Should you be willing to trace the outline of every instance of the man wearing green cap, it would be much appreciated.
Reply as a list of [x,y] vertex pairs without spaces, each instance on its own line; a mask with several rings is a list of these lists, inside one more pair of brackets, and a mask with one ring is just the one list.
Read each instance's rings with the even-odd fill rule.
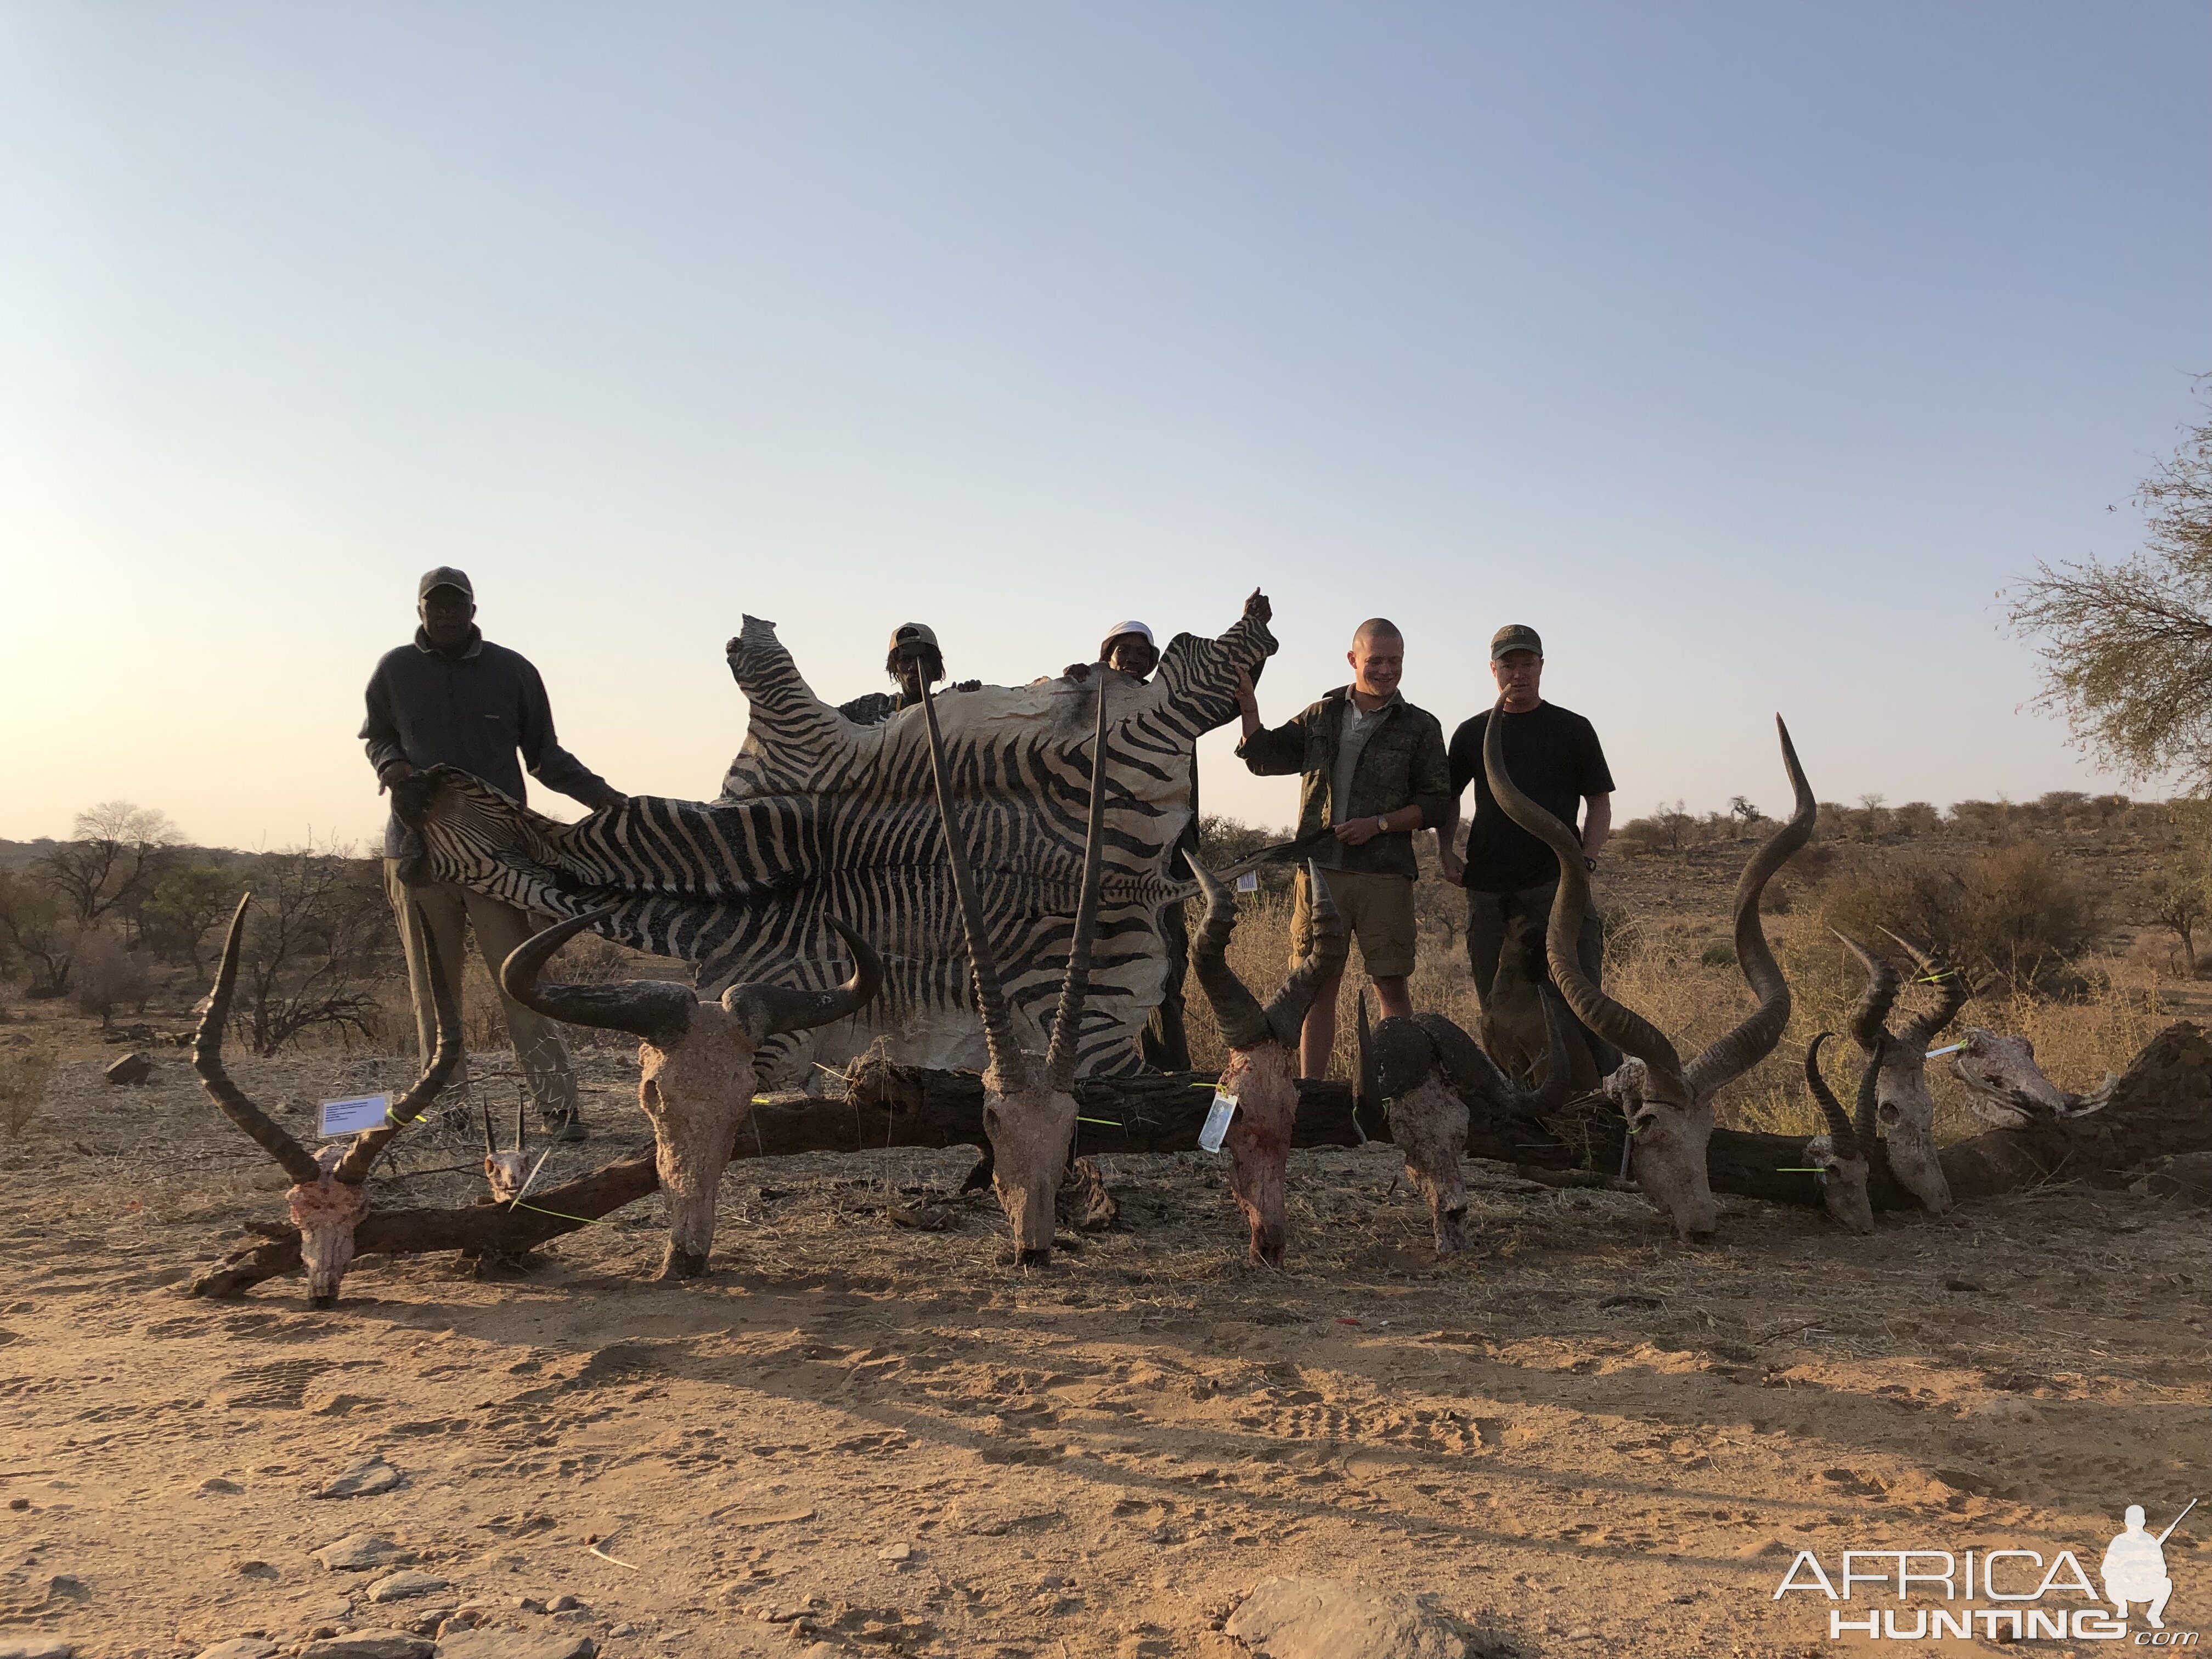
[[[1479,998],[1488,998],[1510,924],[1516,918],[1530,918],[1540,933],[1559,884],[1558,859],[1549,846],[1511,821],[1489,791],[1483,758],[1486,724],[1496,711],[1486,710],[1460,725],[1449,745],[1450,811],[1441,836],[1443,872],[1468,890],[1468,955]],[[1502,744],[1506,770],[1524,792],[1574,831],[1577,824],[1586,866],[1592,872],[1610,831],[1612,779],[1595,729],[1587,719],[1541,699],[1542,644],[1537,631],[1524,624],[1507,624],[1492,636],[1490,660],[1505,723]],[[1591,983],[1601,983],[1603,948],[1594,900],[1581,921],[1577,960]],[[1472,781],[1477,805],[1462,853],[1452,848],[1461,793]],[[1602,1076],[1617,1067],[1620,1057],[1610,1044],[1585,1030],[1583,1034]]]
[[[486,641],[476,625],[472,587],[465,572],[444,566],[424,574],[418,585],[419,625],[413,641],[386,653],[369,681],[362,737],[381,786],[387,790],[434,765],[447,764],[476,776],[520,803],[525,800],[523,765],[542,783],[597,811],[627,799],[559,745],[543,679],[520,653]],[[453,883],[407,886],[398,875],[410,833],[395,811],[388,821],[385,845],[386,883],[401,933],[421,1052],[426,1065],[435,1041],[435,1018],[422,938],[426,925],[444,964],[460,964],[464,922],[472,928],[495,988],[504,957],[541,926],[527,911]],[[538,1110],[562,1139],[583,1139],[574,1074],[556,1025],[503,995],[503,1012],[517,1059]],[[465,1066],[447,1096],[465,1102],[468,1090]]]

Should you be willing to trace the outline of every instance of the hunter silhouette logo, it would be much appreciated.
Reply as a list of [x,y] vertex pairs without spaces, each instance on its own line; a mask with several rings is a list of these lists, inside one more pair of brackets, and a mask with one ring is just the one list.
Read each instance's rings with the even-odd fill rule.
[[[1799,1551],[1771,1595],[1777,1601],[1793,1591],[1816,1594],[1832,1603],[1887,1600],[1895,1605],[1863,1607],[1863,1617],[1850,1617],[1840,1605],[1827,1609],[1830,1640],[1853,1635],[1905,1641],[1951,1638],[2016,1642],[2042,1639],[2124,1640],[2148,1648],[2195,1648],[2200,1638],[2196,1631],[2167,1631],[2163,1617],[2175,1586],[2165,1564],[2164,1546],[2197,1502],[2192,1498],[2162,1532],[2149,1533],[2142,1505],[2126,1507],[2123,1530],[2110,1540],[2098,1566],[2102,1594],[2074,1551],[2062,1549],[2048,1560],[2035,1549],[1845,1549],[1833,1576],[1812,1550]],[[2140,1606],[2148,1628],[2130,1632],[2130,1607]]]

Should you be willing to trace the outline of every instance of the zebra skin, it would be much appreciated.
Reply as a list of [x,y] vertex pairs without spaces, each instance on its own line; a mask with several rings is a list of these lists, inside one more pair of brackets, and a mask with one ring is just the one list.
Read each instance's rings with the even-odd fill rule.
[[[911,707],[874,726],[856,726],[813,694],[769,623],[747,616],[727,660],[750,709],[744,741],[712,803],[638,796],[570,826],[550,820],[452,768],[434,768],[396,790],[400,815],[422,842],[402,870],[411,880],[452,881],[555,918],[618,903],[598,931],[623,944],[693,963],[702,992],[744,980],[826,989],[848,971],[824,917],[836,915],[881,952],[884,991],[859,1018],[810,1033],[782,1060],[782,1082],[884,1041],[886,1057],[913,1065],[980,1069],[984,1048],[931,773],[923,711]],[[1069,951],[1082,869],[1096,706],[1102,679],[1108,696],[1108,801],[1099,930],[1078,1051],[1080,1074],[1121,1074],[1142,1069],[1135,1037],[1165,985],[1159,909],[1197,890],[1166,875],[1173,847],[1188,820],[1195,738],[1233,717],[1238,669],[1255,670],[1276,646],[1262,619],[1245,617],[1217,640],[1177,635],[1148,683],[1103,668],[1080,685],[1064,679],[939,695],[937,702],[964,834],[1021,1042],[1044,1052]]]

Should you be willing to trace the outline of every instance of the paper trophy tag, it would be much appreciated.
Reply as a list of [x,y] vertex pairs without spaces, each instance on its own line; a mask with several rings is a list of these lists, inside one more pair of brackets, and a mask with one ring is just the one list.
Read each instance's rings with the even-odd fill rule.
[[1198,1139],[1200,1148],[1210,1153],[1221,1151],[1226,1132],[1238,1103],[1237,1096],[1218,1091]]
[[1236,891],[1243,892],[1254,892],[1259,890],[1260,884],[1258,873],[1255,872],[1247,872],[1237,878]]
[[383,1124],[389,1109],[389,1095],[380,1094],[375,1096],[321,1102],[319,1115],[319,1134],[324,1138],[363,1133]]

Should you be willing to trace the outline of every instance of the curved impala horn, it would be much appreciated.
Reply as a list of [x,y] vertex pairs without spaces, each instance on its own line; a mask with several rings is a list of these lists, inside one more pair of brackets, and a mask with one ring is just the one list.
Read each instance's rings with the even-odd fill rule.
[[295,1185],[312,1185],[319,1181],[322,1171],[317,1160],[293,1136],[263,1113],[230,1081],[222,1059],[222,1040],[234,996],[243,928],[252,895],[242,896],[228,930],[215,984],[193,1042],[192,1063],[206,1091],[223,1114],[273,1158]]
[[1224,953],[1235,924],[1237,902],[1232,890],[1193,858],[1188,860],[1206,901],[1205,919],[1190,948],[1190,966],[1212,1008],[1224,1042],[1231,1048],[1250,1049],[1273,1038],[1267,1016],[1253,994],[1229,966]]
[[1520,790],[1507,772],[1503,756],[1503,698],[1486,722],[1483,763],[1492,794],[1510,819],[1547,843],[1557,858],[1561,872],[1547,933],[1547,958],[1555,986],[1582,1024],[1625,1053],[1643,1060],[1650,1072],[1654,1099],[1675,1106],[1688,1105],[1680,1062],[1671,1041],[1651,1023],[1602,992],[1583,974],[1576,953],[1578,933],[1589,893],[1582,848],[1567,825]]
[[1870,1157],[1878,1138],[1879,1083],[1881,1067],[1879,1057],[1869,1057],[1863,1066],[1856,1105],[1854,1127],[1863,1156]]
[[1072,1090],[1079,1052],[1082,1015],[1089,982],[1103,872],[1108,740],[1106,676],[1095,676],[1097,704],[1092,770],[1084,860],[1075,929],[1046,1062],[1047,1086],[1061,1094]]
[[1732,1030],[1706,1047],[1686,1068],[1685,1079],[1698,1098],[1708,1098],[1773,1051],[1788,1024],[1792,1006],[1791,994],[1765,937],[1759,911],[1762,892],[1770,878],[1810,838],[1818,809],[1784,722],[1778,714],[1776,720],[1784,764],[1796,801],[1791,816],[1753,855],[1739,878],[1735,896],[1735,948],[1744,979],[1759,1000],[1756,1010]]
[[1856,1127],[1826,1082],[1820,1068],[1819,1055],[1821,1045],[1835,1035],[1826,1031],[1817,1034],[1807,1049],[1804,1064],[1806,1081],[1828,1126],[1832,1147],[1838,1158],[1846,1162],[1859,1159],[1863,1155]]
[[1879,1054],[1887,1036],[1887,1022],[1899,993],[1900,979],[1894,966],[1864,945],[1836,929],[1830,930],[1857,957],[1869,975],[1869,983],[1850,1011],[1850,1027],[1854,1042],[1869,1054]]
[[923,685],[922,696],[935,792],[969,956],[976,999],[992,1070],[998,1075],[1002,1095],[1019,1093],[1029,1085],[1029,1063],[1016,1040],[963,837],[954,810],[952,787],[930,688]]
[[353,1186],[362,1183],[385,1146],[434,1100],[462,1058],[464,1042],[457,988],[442,966],[433,933],[417,908],[416,916],[435,1011],[436,1036],[433,1055],[418,1079],[402,1098],[387,1108],[385,1122],[357,1137],[332,1172],[335,1179]]
[[518,945],[501,966],[500,979],[507,995],[521,1005],[550,1018],[567,1023],[625,1031],[664,1049],[681,1041],[699,1000],[694,989],[671,982],[639,981],[587,985],[541,982],[541,974],[547,963],[570,938],[616,912],[620,903],[611,903],[550,926]]
[[1333,898],[1321,867],[1310,860],[1307,865],[1310,941],[1308,952],[1287,977],[1266,1009],[1266,1018],[1275,1038],[1286,1048],[1296,1049],[1299,1044],[1304,1021],[1316,998],[1321,982],[1340,973],[1350,950],[1346,923]]
[[884,978],[880,956],[855,932],[835,917],[823,917],[829,927],[841,937],[853,953],[855,964],[853,975],[838,987],[827,990],[806,990],[763,984],[735,985],[725,990],[721,999],[725,1008],[744,1021],[757,1040],[775,1033],[800,1030],[826,1024],[856,1012],[878,994]]

